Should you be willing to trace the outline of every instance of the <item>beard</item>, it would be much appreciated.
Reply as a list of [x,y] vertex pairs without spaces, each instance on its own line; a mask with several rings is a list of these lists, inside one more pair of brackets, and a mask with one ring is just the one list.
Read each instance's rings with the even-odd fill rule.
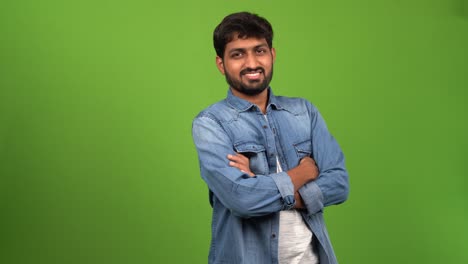
[[[250,96],[258,95],[266,89],[271,81],[273,73],[273,65],[270,72],[268,75],[265,75],[265,70],[261,67],[254,69],[247,68],[241,71],[238,79],[233,78],[225,69],[225,76],[226,80],[230,87],[243,94]],[[246,82],[242,82],[242,76],[247,73],[252,72],[256,72],[259,71],[264,75],[263,81],[259,80],[249,80]]]

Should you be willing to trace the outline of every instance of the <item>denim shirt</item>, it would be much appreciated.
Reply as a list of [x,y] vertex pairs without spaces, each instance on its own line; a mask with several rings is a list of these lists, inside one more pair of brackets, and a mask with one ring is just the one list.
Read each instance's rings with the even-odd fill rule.
[[[257,106],[232,94],[229,89],[226,99],[212,105],[200,113],[193,121],[192,131],[199,158],[201,174],[209,189],[209,200],[213,209],[211,229],[212,235],[209,256],[209,263],[257,264],[278,263],[278,247],[279,211],[292,209],[295,205],[294,188],[287,171],[297,166],[302,158],[308,156],[314,158],[320,173],[316,180],[309,182],[298,190],[303,199],[306,209],[301,211],[304,220],[316,237],[320,264],[337,263],[324,221],[322,212],[325,206],[342,203],[347,199],[349,184],[342,151],[333,136],[329,133],[324,121],[317,109],[306,99],[275,96],[269,87],[269,98],[266,110],[266,118]],[[242,153],[249,158],[251,171],[256,175],[252,177],[236,168],[229,166],[227,154]],[[277,174],[277,156],[283,171]]]

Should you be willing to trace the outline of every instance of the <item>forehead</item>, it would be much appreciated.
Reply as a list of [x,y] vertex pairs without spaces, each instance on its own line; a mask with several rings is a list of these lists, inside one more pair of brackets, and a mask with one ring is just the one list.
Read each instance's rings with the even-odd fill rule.
[[268,44],[265,38],[258,38],[252,37],[240,38],[236,36],[236,37],[231,40],[233,41],[228,42],[226,45],[225,51],[228,52],[232,50],[239,49],[252,49],[258,46],[260,46],[264,45],[268,46]]

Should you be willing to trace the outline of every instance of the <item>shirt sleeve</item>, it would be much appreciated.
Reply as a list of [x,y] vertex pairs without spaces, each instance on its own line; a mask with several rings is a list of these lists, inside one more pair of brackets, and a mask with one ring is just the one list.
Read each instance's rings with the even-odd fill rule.
[[233,143],[222,127],[214,118],[209,115],[202,115],[195,118],[192,128],[192,135],[198,153],[201,175],[204,180],[217,199],[235,215],[246,218],[251,217],[260,216],[292,208],[295,204],[294,193],[294,187],[289,176],[284,172],[276,173],[268,175],[256,175],[252,177],[236,168],[229,166],[228,154],[235,154]]
[[342,203],[347,199],[349,192],[349,183],[348,174],[345,165],[344,155],[336,140],[329,132],[324,120],[316,108],[309,103],[311,122],[312,155],[319,169],[319,175],[317,179],[304,185],[299,191],[309,214],[314,214],[321,211],[326,206]]

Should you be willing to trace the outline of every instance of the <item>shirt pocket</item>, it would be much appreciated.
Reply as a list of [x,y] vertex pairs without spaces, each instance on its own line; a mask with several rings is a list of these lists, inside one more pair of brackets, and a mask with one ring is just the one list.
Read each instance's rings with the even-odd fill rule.
[[241,142],[243,143],[238,143],[234,145],[236,152],[240,153],[245,156],[249,159],[249,163],[250,169],[254,174],[267,175],[269,171],[268,168],[268,162],[266,156],[266,151],[264,146],[259,144],[248,142]]
[[293,145],[296,151],[296,153],[299,159],[300,160],[305,157],[312,157],[312,147],[311,140],[307,139],[309,140],[302,141]]

